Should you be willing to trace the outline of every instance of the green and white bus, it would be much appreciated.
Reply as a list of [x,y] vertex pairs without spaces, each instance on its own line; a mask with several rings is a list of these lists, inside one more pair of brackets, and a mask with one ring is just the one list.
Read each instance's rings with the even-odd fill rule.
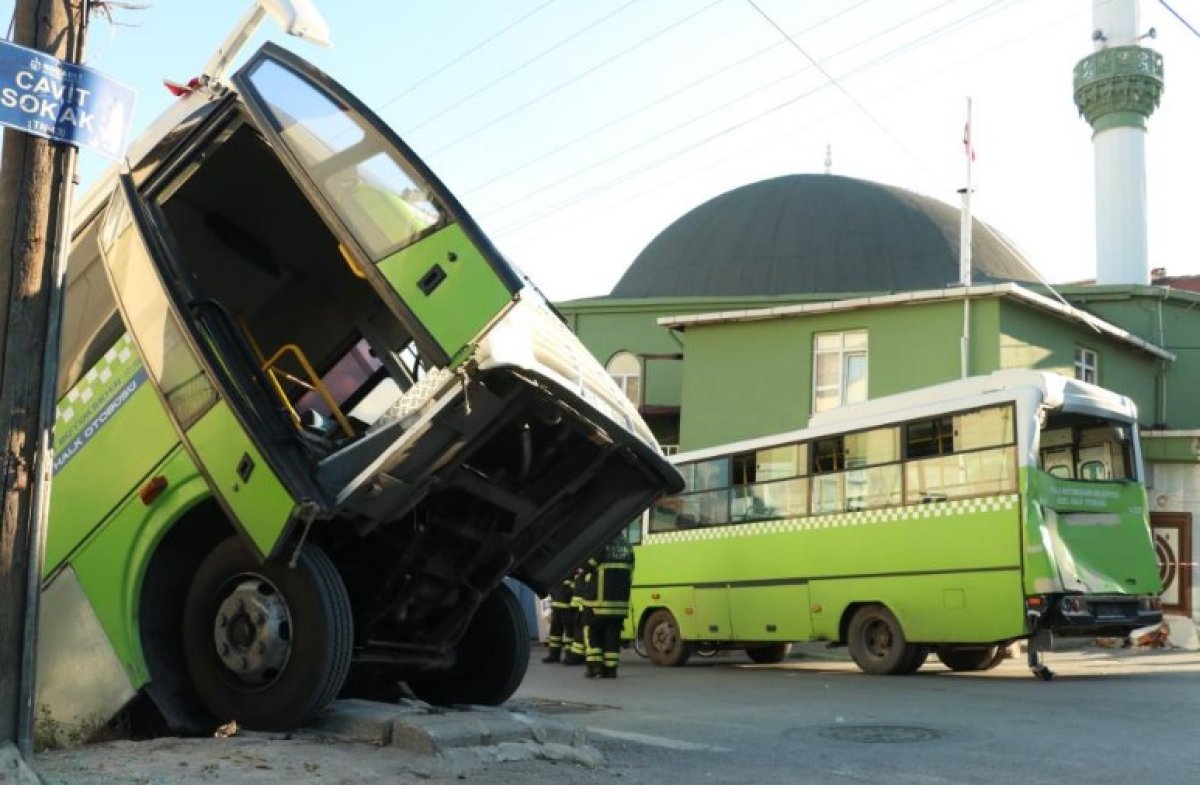
[[44,562],[36,712],[60,725],[102,722],[142,693],[176,730],[201,730],[231,719],[254,728],[289,728],[316,715],[346,686],[359,696],[393,695],[402,681],[431,703],[500,703],[524,678],[530,644],[522,611],[501,580],[510,575],[543,593],[658,497],[683,485],[631,403],[547,303],[501,256],[450,192],[407,146],[354,96],[303,60],[269,43],[224,85],[211,80],[179,99],[133,148],[122,171],[98,185],[78,210],[66,281],[52,500]]
[[856,664],[867,673],[898,674],[916,671],[932,651],[953,670],[982,670],[998,664],[1003,645],[1030,637],[1030,665],[1039,677],[1051,677],[1036,655],[1048,633],[1065,636],[1118,636],[1161,621],[1160,579],[1148,526],[1135,406],[1127,397],[1051,373],[1015,370],[938,385],[814,415],[804,430],[671,456],[686,479],[685,492],[659,500],[644,517],[641,542],[637,545],[629,629],[657,665],[682,665],[696,649],[743,648],[755,662],[780,662],[792,642],[821,640],[847,645]]

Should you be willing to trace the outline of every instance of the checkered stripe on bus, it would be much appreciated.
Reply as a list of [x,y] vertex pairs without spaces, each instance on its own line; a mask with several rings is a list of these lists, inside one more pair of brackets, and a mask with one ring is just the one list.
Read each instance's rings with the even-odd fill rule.
[[133,361],[137,360],[134,346],[128,333],[126,332],[63,398],[58,404],[56,411],[57,422],[62,425],[70,423],[81,412],[88,412],[97,403],[92,400],[107,389],[114,377],[126,377],[130,375],[129,370]]
[[990,496],[903,507],[885,508],[830,515],[739,523],[646,534],[644,545],[692,541],[714,540],[727,538],[800,531],[844,528],[904,521],[965,516],[983,513],[1014,510],[1018,504],[1019,495]]

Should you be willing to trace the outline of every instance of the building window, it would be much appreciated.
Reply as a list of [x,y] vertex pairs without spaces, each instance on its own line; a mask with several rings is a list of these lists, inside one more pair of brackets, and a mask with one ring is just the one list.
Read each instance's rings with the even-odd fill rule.
[[1075,347],[1074,372],[1075,378],[1093,384],[1098,384],[1098,356],[1095,351],[1081,347]]
[[629,400],[636,405],[641,406],[641,364],[637,356],[627,351],[620,351],[609,360],[606,369]]
[[867,384],[868,368],[867,363],[868,341],[866,329],[833,333],[814,334],[813,372],[813,412],[822,412],[850,403],[865,401],[867,397]]

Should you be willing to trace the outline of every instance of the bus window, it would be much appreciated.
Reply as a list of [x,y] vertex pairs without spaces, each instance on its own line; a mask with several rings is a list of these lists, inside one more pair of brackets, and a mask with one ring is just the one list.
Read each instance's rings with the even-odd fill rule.
[[734,486],[731,501],[730,517],[732,522],[737,522],[801,516],[808,514],[808,482],[797,478],[805,473],[804,468],[807,464],[807,445],[791,444],[737,455],[733,458]]
[[954,450],[957,452],[1014,443],[1013,406],[998,406],[960,414],[954,416]]
[[934,419],[910,423],[905,427],[905,457],[910,459],[951,453],[954,449],[954,422],[952,417],[939,417]]
[[845,452],[842,436],[835,436],[814,441],[812,449],[812,473],[817,474],[839,471],[845,468]]
[[1131,447],[1132,433],[1129,424],[1078,415],[1051,414],[1047,419],[1047,425],[1040,433],[1039,466],[1042,471],[1059,478],[1087,481],[1136,480]]
[[1005,405],[910,423],[905,428],[905,504],[921,504],[939,502],[951,499],[1012,492],[1016,489],[1013,407]]

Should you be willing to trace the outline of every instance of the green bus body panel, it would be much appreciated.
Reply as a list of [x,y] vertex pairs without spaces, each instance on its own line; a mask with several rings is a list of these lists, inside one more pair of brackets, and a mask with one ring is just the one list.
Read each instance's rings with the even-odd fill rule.
[[[378,268],[412,312],[448,356],[455,357],[462,349],[475,340],[483,330],[505,307],[514,296],[458,224],[452,224],[380,261]],[[437,265],[446,277],[427,294],[418,286],[418,282]]]
[[1038,578],[1061,582],[1066,591],[1082,591],[1086,593],[1136,595],[1162,592],[1162,585],[1148,520],[1148,504],[1144,486],[1138,483],[1072,481],[1054,477],[1039,470],[1027,470],[1027,481],[1031,490],[1027,515],[1030,545],[1031,565],[1037,565],[1027,578],[1027,593],[1044,593],[1047,582]]
[[852,603],[881,602],[892,608],[915,640],[956,642],[991,641],[1022,635],[1025,621],[1021,574],[1022,527],[1019,496],[1011,494],[924,505],[652,534],[636,549],[632,614],[637,620],[646,608],[668,607],[675,615],[685,639],[746,641],[838,639],[842,613]]
[[[214,490],[224,501],[227,508],[264,557],[272,553],[291,519],[296,506],[296,502],[249,438],[227,404],[222,400],[199,419],[188,431],[188,440],[212,478]],[[253,464],[246,479],[238,475],[239,466],[247,457]]]
[[118,657],[136,689],[148,682],[149,675],[142,651],[139,625],[141,588],[150,559],[159,543],[175,522],[189,509],[212,496],[212,491],[186,451],[177,449],[153,471],[167,480],[166,490],[147,507],[136,494],[130,494],[116,511],[70,560],[81,586],[88,597]]
[[55,463],[43,575],[47,576],[59,567],[70,553],[149,475],[151,471],[178,442],[178,436],[168,420],[127,335],[58,403],[55,427]]

